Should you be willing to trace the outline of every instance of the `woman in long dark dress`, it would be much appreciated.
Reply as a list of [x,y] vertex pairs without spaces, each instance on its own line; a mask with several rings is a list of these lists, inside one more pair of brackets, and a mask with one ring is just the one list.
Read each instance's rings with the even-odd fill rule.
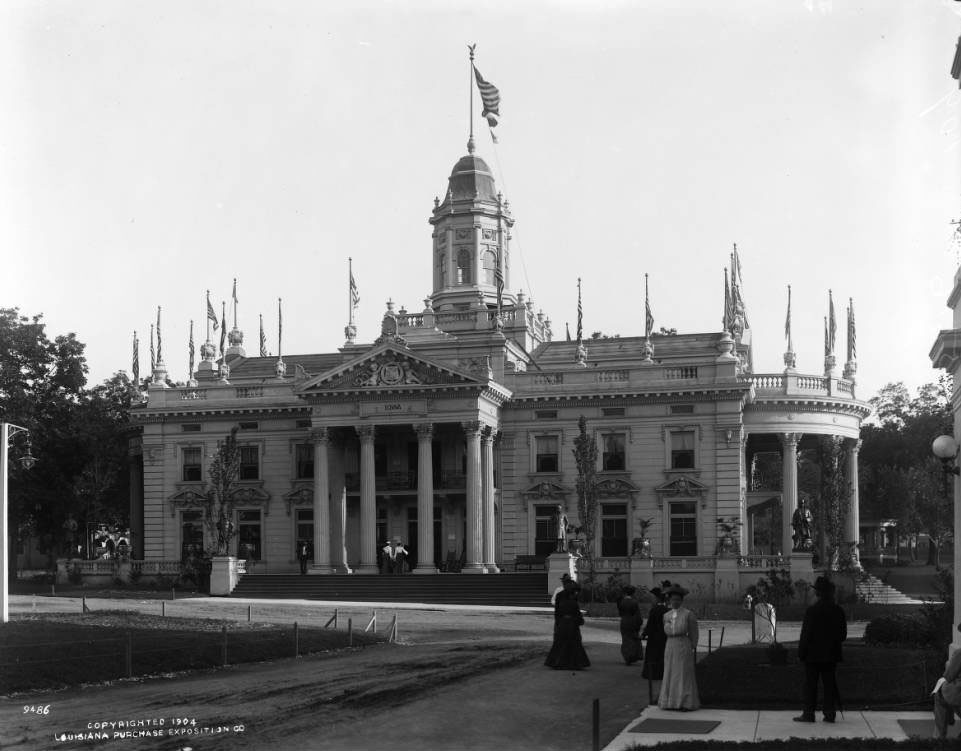
[[663,617],[667,610],[662,591],[659,587],[653,587],[651,593],[656,599],[649,612],[648,619],[641,636],[647,639],[647,647],[642,672],[642,676],[652,681],[660,682],[663,678],[664,660],[664,654],[666,643],[666,637],[664,629]]
[[622,657],[626,665],[630,665],[639,660],[643,657],[643,650],[641,644],[639,631],[643,621],[638,601],[634,599],[635,587],[628,585],[623,588],[623,595],[618,601],[617,605],[620,618],[621,648]]
[[569,579],[564,579],[564,590],[557,595],[555,603],[555,622],[553,643],[545,662],[546,666],[557,669],[579,670],[590,666],[590,661],[583,647],[580,631],[580,627],[584,622],[577,598],[577,590],[574,582]]

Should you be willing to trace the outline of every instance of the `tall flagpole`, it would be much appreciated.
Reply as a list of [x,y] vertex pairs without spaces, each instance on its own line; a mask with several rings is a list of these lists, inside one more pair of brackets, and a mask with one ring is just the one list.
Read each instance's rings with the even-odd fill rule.
[[469,132],[468,151],[471,155],[474,151],[473,118],[473,79],[474,51],[476,47],[476,43],[472,45],[468,45],[469,51]]
[[236,329],[237,327],[237,302],[238,304],[237,295],[237,281],[235,277],[233,280],[233,295],[232,293],[233,301],[233,328]]
[[205,312],[206,324],[207,322],[206,331],[206,341],[209,342],[210,340],[210,316],[209,312],[211,309],[211,305],[209,297],[209,288],[206,292],[207,309]]
[[353,281],[352,272],[352,257],[349,257],[349,268],[348,291],[349,326],[354,326],[354,309],[353,300],[352,279]]

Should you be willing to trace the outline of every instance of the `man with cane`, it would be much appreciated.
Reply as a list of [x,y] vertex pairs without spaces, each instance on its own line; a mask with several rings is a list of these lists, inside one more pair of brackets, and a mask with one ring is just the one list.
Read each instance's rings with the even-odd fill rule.
[[798,722],[814,722],[819,677],[824,685],[823,713],[825,722],[835,723],[836,711],[841,707],[835,672],[836,664],[842,661],[842,644],[847,634],[845,611],[834,601],[835,586],[828,578],[821,576],[816,579],[814,586],[818,601],[807,609],[804,617],[799,644],[799,660],[805,664],[804,701],[803,714],[792,719]]

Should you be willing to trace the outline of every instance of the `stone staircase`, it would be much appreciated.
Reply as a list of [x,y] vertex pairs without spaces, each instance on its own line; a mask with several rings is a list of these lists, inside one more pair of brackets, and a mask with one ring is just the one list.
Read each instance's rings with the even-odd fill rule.
[[295,599],[349,602],[385,602],[528,607],[550,607],[546,571],[537,573],[465,574],[347,575],[245,574],[230,596],[240,598],[263,599]]
[[874,575],[868,574],[866,579],[857,583],[856,590],[860,600],[867,603],[886,605],[920,605],[926,601],[909,597],[893,587],[882,582]]

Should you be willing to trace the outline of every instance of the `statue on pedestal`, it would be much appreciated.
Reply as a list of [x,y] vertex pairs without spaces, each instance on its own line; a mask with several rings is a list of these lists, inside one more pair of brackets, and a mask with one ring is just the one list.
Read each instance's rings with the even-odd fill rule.
[[806,505],[806,501],[803,498],[798,501],[798,506],[793,515],[792,522],[793,533],[792,538],[794,547],[793,551],[806,552],[813,550],[814,545],[812,537],[813,521],[813,515]]

